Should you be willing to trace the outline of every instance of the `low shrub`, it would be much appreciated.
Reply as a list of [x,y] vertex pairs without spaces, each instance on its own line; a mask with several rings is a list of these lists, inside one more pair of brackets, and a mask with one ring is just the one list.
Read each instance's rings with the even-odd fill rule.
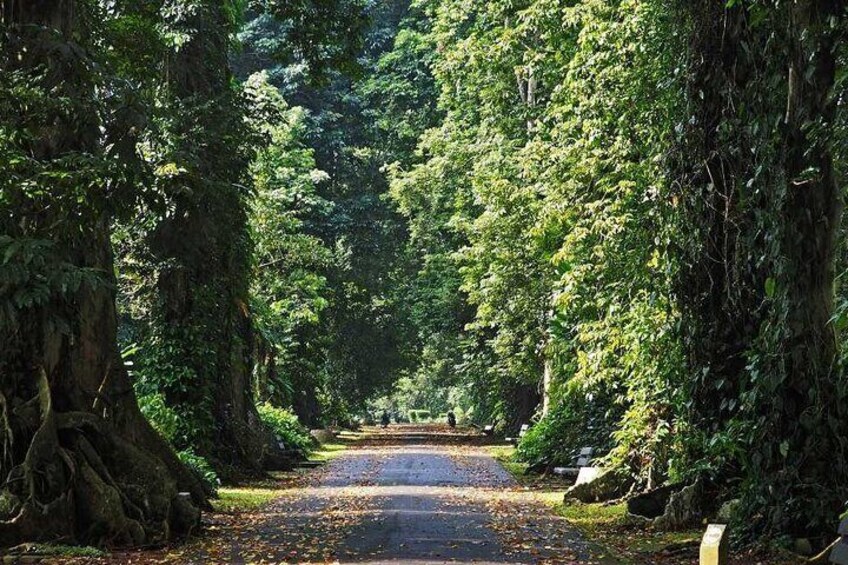
[[285,445],[289,449],[294,449],[306,453],[312,448],[313,442],[308,429],[301,425],[296,415],[292,411],[274,406],[266,402],[256,406],[261,419]]
[[432,415],[430,410],[422,409],[411,409],[408,411],[409,421],[412,423],[419,423],[428,422],[432,420]]
[[573,463],[573,457],[583,447],[593,447],[596,454],[607,452],[611,446],[611,436],[613,429],[608,422],[617,420],[609,418],[607,413],[610,408],[611,403],[601,401],[598,397],[590,398],[574,390],[566,393],[544,418],[527,432],[517,446],[516,457],[533,468],[550,468],[556,466],[567,466]]
[[200,478],[205,490],[210,494],[215,495],[220,484],[218,475],[206,459],[197,455],[192,449],[188,449],[177,452],[179,459]]

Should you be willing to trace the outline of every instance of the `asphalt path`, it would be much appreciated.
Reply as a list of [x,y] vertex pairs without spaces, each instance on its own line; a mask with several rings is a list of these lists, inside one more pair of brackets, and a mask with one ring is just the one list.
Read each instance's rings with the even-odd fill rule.
[[[369,499],[367,514],[348,531],[337,555],[340,563],[549,563],[612,563],[593,556],[593,548],[568,524],[518,486],[509,474],[480,446],[459,437],[435,433],[431,435],[391,428],[374,435],[371,447],[350,451],[333,463],[337,471],[346,468],[370,468],[368,479],[360,489],[360,495]],[[343,486],[339,473],[329,473],[326,485]]]

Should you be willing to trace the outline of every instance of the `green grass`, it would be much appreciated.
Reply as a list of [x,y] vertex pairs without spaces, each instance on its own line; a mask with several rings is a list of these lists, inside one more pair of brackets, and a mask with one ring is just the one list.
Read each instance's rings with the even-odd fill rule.
[[347,448],[347,444],[341,443],[328,443],[322,445],[310,454],[310,460],[327,462],[340,456]]
[[661,551],[665,548],[699,543],[702,535],[701,530],[692,530],[677,532],[659,532],[641,525],[633,525],[627,522],[627,508],[625,503],[607,504],[586,504],[575,502],[563,503],[562,493],[557,493],[556,497],[546,501],[554,510],[591,539],[626,539],[628,550],[644,554],[651,554]]
[[94,547],[80,546],[71,546],[56,544],[27,544],[24,546],[19,547],[21,555],[29,555],[41,557],[84,558],[92,558],[107,557],[108,553]]
[[[298,476],[311,471],[304,469],[300,469],[293,472],[271,473],[271,479],[252,483],[248,485],[223,487],[218,489],[218,498],[211,501],[214,510],[218,512],[247,512],[256,510],[285,495],[286,491],[296,484]],[[310,460],[326,462],[338,457],[348,448],[346,443],[329,443],[320,446],[310,454]]]
[[588,535],[592,536],[602,529],[624,525],[627,512],[625,504],[586,504],[574,502],[563,503],[563,493],[549,493],[554,496],[546,497],[545,502],[552,506],[557,513],[565,518],[572,524]]
[[662,554],[671,548],[694,547],[699,544],[702,534],[701,530],[690,530],[678,532],[657,531],[645,524],[634,524],[628,521],[626,503],[611,503],[587,504],[571,501],[564,503],[563,492],[538,493],[539,498],[576,528],[589,540],[604,548],[618,559],[625,563],[646,563],[655,562],[654,557]]
[[511,445],[493,445],[485,447],[486,451],[496,460],[500,463],[502,467],[510,473],[516,481],[522,484],[526,481],[527,476],[526,474],[527,464],[515,460],[515,447]]
[[515,447],[511,445],[490,445],[485,447],[486,451],[493,457],[500,462],[509,461],[513,461],[515,451]]
[[249,487],[223,487],[218,489],[218,498],[211,501],[214,509],[218,512],[231,512],[255,510],[262,507],[283,495],[284,489],[269,487],[247,486]]

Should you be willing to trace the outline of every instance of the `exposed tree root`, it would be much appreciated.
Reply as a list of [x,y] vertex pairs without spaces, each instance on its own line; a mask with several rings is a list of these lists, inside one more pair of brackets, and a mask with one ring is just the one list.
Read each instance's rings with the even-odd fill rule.
[[[0,485],[0,546],[9,546],[25,541],[57,541],[78,542],[100,546],[123,546],[159,543],[191,531],[199,521],[198,502],[204,502],[198,486],[187,494],[180,494],[179,480],[163,461],[152,452],[130,442],[118,432],[109,420],[85,411],[57,412],[53,405],[50,383],[44,370],[40,369],[35,379],[35,398],[27,399],[4,395],[0,405],[3,450],[2,469],[5,480]],[[24,456],[15,460],[16,449],[25,444]]]

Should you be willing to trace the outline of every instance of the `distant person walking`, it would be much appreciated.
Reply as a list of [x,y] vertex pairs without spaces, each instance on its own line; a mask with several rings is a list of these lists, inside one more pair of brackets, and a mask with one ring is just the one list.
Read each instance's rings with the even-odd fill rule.
[[453,411],[449,411],[447,415],[447,418],[448,424],[451,428],[455,428],[456,426],[456,417]]
[[389,425],[390,421],[390,417],[387,411],[384,410],[382,415],[381,418],[381,427],[386,429]]

